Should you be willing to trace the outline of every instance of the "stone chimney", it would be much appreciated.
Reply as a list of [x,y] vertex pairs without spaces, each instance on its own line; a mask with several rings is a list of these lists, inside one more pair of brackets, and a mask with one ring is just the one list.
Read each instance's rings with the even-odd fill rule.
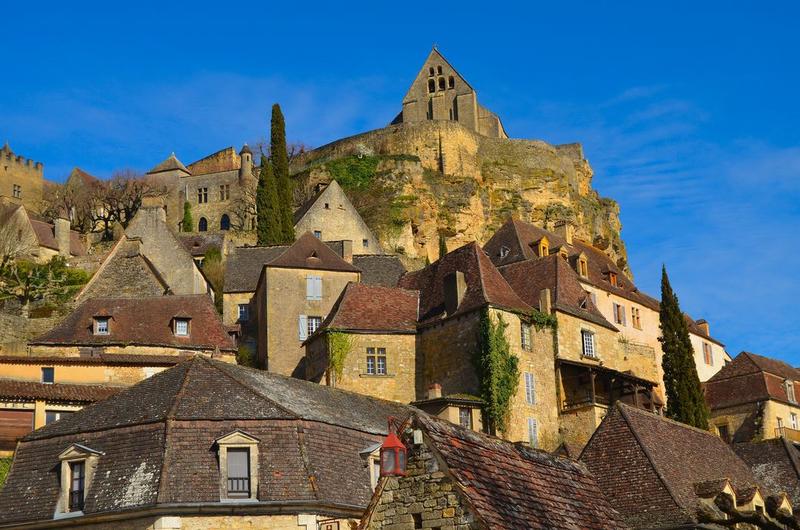
[[442,389],[441,385],[437,383],[432,383],[434,384],[429,385],[427,392],[427,399],[436,399],[442,397]]
[[708,321],[704,319],[700,319],[696,321],[696,324],[701,331],[707,336],[710,336],[710,330]]
[[560,220],[555,222],[554,229],[554,233],[564,239],[570,246],[573,242],[573,238],[575,230],[575,226],[571,221],[565,220]]
[[158,220],[166,224],[167,215],[166,212],[166,206],[162,198],[154,197],[145,197],[140,208],[135,215],[135,217],[141,216],[151,222]]
[[352,240],[342,240],[341,243],[342,254],[342,258],[349,263],[353,264],[353,244]]
[[59,217],[54,220],[54,235],[59,254],[59,255],[68,257],[70,254],[71,241],[70,230],[70,222],[66,215],[59,215]]
[[462,301],[466,291],[466,284],[463,272],[456,271],[445,276],[443,286],[445,306],[447,314],[450,315],[454,314]]
[[550,289],[545,288],[540,291],[539,296],[539,310],[543,313],[547,314],[551,314],[552,310],[551,299],[551,293]]

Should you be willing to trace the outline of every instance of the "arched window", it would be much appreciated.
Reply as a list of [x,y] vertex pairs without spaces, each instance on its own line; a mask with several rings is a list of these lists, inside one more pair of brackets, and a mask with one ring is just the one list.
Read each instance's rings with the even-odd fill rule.
[[230,219],[228,215],[227,214],[223,214],[220,220],[220,230],[226,231],[230,229]]
[[445,81],[444,77],[440,77],[439,80],[439,89],[441,90],[445,90]]
[[450,89],[453,89],[455,84],[453,75],[452,77],[451,75],[448,80],[448,85]]
[[441,75],[442,73],[442,66],[440,65],[438,66],[437,67],[437,73]]
[[428,88],[430,93],[436,92],[435,91],[435,81],[434,79],[430,79],[428,83]]
[[203,232],[207,231],[208,227],[208,223],[206,218],[205,217],[201,217],[198,224],[198,231]]
[[429,74],[430,76],[434,76],[434,69],[435,68],[431,67],[429,69]]

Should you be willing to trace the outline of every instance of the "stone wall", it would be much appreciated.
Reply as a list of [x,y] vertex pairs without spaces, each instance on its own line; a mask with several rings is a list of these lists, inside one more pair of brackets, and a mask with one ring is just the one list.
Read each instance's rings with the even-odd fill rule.
[[25,353],[28,341],[50,330],[63,320],[64,316],[56,316],[45,318],[32,319],[17,315],[0,312],[0,355],[16,355]]
[[[0,152],[0,197],[15,203],[21,203],[32,212],[38,212],[41,204],[43,189],[43,164],[15,154],[4,147]],[[17,197],[14,192],[15,186],[19,186],[21,196]]]
[[769,431],[764,427],[766,402],[753,402],[735,406],[712,410],[709,421],[709,430],[715,434],[719,435],[719,426],[727,427],[732,440],[736,442],[749,442],[774,437],[774,431]]
[[364,528],[370,530],[410,530],[419,529],[478,530],[482,527],[472,513],[436,456],[424,445],[412,447],[408,454],[407,476],[399,478],[391,477],[384,479],[381,494],[377,503],[362,523]]

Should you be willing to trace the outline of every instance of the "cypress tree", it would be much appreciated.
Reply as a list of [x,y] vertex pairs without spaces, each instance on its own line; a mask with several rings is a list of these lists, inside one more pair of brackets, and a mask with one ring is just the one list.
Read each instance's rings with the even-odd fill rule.
[[675,420],[704,430],[708,428],[709,411],[705,402],[694,360],[694,353],[689,336],[688,326],[679,305],[678,299],[671,286],[665,267],[662,267],[662,274],[660,316],[661,340],[663,353],[662,364],[667,401],[667,416]]
[[257,241],[259,245],[270,245],[282,242],[282,227],[278,212],[278,201],[276,184],[271,165],[265,156],[261,157],[261,167],[257,189],[256,199],[257,219]]
[[181,230],[184,232],[191,232],[194,228],[193,224],[193,220],[191,212],[191,205],[189,201],[185,201],[184,206],[184,212],[183,217],[181,223]]
[[272,106],[271,130],[270,159],[278,190],[278,198],[279,216],[281,223],[281,243],[292,243],[295,237],[293,223],[293,193],[292,184],[289,174],[288,156],[285,131],[285,121],[280,107],[277,103]]

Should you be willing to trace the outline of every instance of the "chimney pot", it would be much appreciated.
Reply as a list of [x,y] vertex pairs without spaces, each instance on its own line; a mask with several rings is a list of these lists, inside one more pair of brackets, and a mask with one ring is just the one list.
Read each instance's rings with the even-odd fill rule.
[[435,383],[430,385],[429,385],[428,389],[427,394],[428,399],[434,399],[442,397],[442,389],[441,384]]
[[700,319],[696,321],[696,325],[701,329],[706,336],[710,336],[710,329],[708,321],[704,319]]
[[573,244],[573,238],[575,230],[575,226],[571,221],[565,220],[560,220],[555,223],[554,228],[554,233],[562,238],[569,244]]

